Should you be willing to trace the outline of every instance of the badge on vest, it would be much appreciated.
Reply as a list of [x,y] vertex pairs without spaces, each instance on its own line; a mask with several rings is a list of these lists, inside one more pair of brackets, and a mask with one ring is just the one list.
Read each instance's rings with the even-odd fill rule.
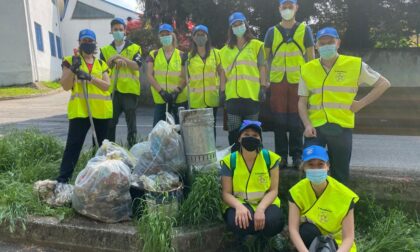
[[341,82],[345,80],[345,78],[346,72],[342,71],[336,71],[336,73],[335,77],[337,82]]
[[319,222],[324,223],[330,222],[329,221],[329,216],[331,212],[330,210],[326,209],[325,209],[318,207],[318,218]]
[[259,174],[255,174],[258,176],[258,180],[260,184],[266,184],[268,182],[266,176],[266,174],[265,173],[261,173]]

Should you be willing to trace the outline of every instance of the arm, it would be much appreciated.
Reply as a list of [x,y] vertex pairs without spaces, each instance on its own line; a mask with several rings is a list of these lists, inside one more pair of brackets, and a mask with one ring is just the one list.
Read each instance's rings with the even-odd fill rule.
[[347,215],[344,219],[342,223],[342,235],[343,235],[342,239],[342,243],[337,251],[338,252],[346,252],[350,251],[354,241],[354,235],[355,237],[354,230],[355,229],[354,222],[354,209],[351,209]]
[[259,66],[260,78],[260,85],[265,88],[267,88],[267,68],[266,64]]
[[73,88],[75,75],[74,74],[69,68],[64,66],[63,68],[63,72],[60,81],[60,83],[65,91],[67,91]]
[[305,245],[301,237],[299,232],[300,220],[300,210],[296,205],[295,203],[289,201],[289,218],[288,222],[290,238],[298,251],[301,252],[308,252],[308,250]]
[[275,199],[278,195],[279,179],[279,168],[278,166],[273,168],[270,171],[270,177],[271,183],[269,191],[266,193],[261,201],[258,205],[255,211],[254,218],[254,223],[255,229],[256,231],[264,229],[265,223],[265,210],[273,203]]
[[305,128],[304,135],[307,137],[316,137],[316,131],[313,127],[309,119],[308,114],[308,107],[307,109],[308,103],[308,97],[306,96],[300,96],[299,98],[298,105],[298,109],[299,115]]
[[154,70],[153,72],[154,67],[154,63],[152,62],[148,62],[147,67],[147,73],[146,71],[147,78],[150,84],[154,87],[156,91],[160,92],[162,89],[154,77]]
[[373,86],[373,89],[364,97],[358,101],[355,100],[352,104],[350,109],[355,113],[359,112],[359,111],[379,98],[391,85],[389,81],[385,78],[382,75],[376,82]]
[[103,91],[108,91],[108,90],[110,86],[110,81],[109,76],[107,72],[104,72],[102,75],[102,79],[98,79],[98,78],[92,76],[92,78],[91,83]]
[[310,47],[306,49],[306,54],[307,60],[308,62],[314,59],[315,59],[315,51],[314,46]]
[[220,64],[217,68],[217,70],[219,77],[219,86],[220,84],[219,88],[221,92],[224,92],[225,90],[226,78],[225,73],[221,65]]

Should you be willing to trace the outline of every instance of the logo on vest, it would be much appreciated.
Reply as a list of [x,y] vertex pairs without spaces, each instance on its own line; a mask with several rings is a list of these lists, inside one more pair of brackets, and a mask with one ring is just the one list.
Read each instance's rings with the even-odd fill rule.
[[329,220],[329,216],[331,212],[330,210],[326,209],[325,209],[318,207],[318,220],[322,223],[327,223]]
[[258,175],[258,180],[260,184],[266,184],[267,182],[267,180],[265,174],[262,174]]
[[337,82],[341,82],[345,80],[345,72],[341,71],[336,71],[336,76],[335,78]]

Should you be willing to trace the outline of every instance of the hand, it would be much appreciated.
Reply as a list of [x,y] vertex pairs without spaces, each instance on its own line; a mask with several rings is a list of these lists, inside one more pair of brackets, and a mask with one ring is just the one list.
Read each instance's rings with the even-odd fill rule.
[[180,92],[180,89],[178,88],[176,88],[173,92],[172,91],[170,95],[172,96],[172,101],[175,102],[176,102],[176,100]]
[[317,133],[315,128],[313,127],[311,126],[313,125],[309,125],[305,127],[304,136],[308,138],[312,138],[317,137]]
[[159,93],[163,99],[166,103],[172,103],[172,98],[171,94],[169,94],[166,90],[162,89],[161,90]]
[[126,67],[127,65],[127,64],[123,59],[119,58],[114,61],[116,65],[116,68]]
[[254,215],[254,227],[255,231],[263,230],[265,225],[265,214],[264,210],[261,210],[257,208]]
[[92,76],[89,74],[79,69],[76,74],[78,79],[81,80],[85,80],[90,81],[92,80]]
[[225,91],[220,91],[219,98],[219,106],[222,107],[223,107],[226,99],[226,96]]
[[235,225],[241,227],[239,228],[246,229],[249,225],[249,221],[253,219],[252,218],[250,211],[245,206],[241,204],[240,206],[235,209],[236,210],[235,215]]
[[115,61],[120,58],[120,55],[115,55],[111,57],[110,57],[107,62],[107,65],[111,68],[113,68],[116,63]]
[[354,113],[356,113],[360,111],[364,106],[362,102],[360,101],[358,101],[354,100],[350,108],[350,110]]
[[77,71],[78,72],[81,65],[81,61],[79,56],[73,56],[72,61],[72,65],[70,66],[70,70],[75,74],[77,75]]

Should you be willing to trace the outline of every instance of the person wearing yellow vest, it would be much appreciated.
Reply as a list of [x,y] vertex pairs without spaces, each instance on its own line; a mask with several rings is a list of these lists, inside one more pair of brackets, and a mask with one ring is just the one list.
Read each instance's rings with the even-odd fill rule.
[[284,218],[280,205],[280,200],[278,196],[279,180],[279,163],[282,158],[273,152],[262,148],[262,135],[261,122],[257,121],[244,120],[239,131],[239,137],[240,149],[226,156],[221,162],[222,197],[224,204],[224,218],[229,229],[240,239],[244,238],[248,235],[261,234],[266,237],[272,237],[281,232],[284,226]]
[[[193,41],[191,53],[185,53],[183,57],[183,66],[187,65],[188,69],[189,83],[188,82],[189,103],[190,109],[212,108],[214,116],[214,132],[216,136],[216,121],[217,109],[219,105],[219,92],[220,82],[224,82],[224,76],[219,52],[220,51],[212,47],[207,26],[201,25],[196,25],[193,30],[192,35]],[[183,67],[182,76],[185,76],[185,69]]]
[[69,127],[66,144],[60,168],[60,173],[57,179],[58,183],[67,183],[71,178],[75,166],[78,160],[85,138],[90,127],[89,116],[83,89],[84,81],[87,86],[88,100],[99,145],[106,137],[108,126],[113,113],[113,108],[109,90],[110,83],[107,63],[94,57],[96,50],[96,35],[92,30],[86,29],[79,32],[79,56],[65,56],[62,65],[63,71],[60,82],[64,90],[68,91],[71,90],[71,95],[68,107],[68,111]]
[[[339,55],[337,51],[340,45],[339,37],[335,28],[328,27],[320,30],[317,34],[317,42],[316,46],[320,54],[320,59],[313,60],[301,66],[301,78],[298,93],[300,97],[299,102],[299,113],[305,128],[304,134],[305,138],[304,146],[316,145],[327,146],[330,157],[331,169],[331,176],[345,184],[349,181],[349,167],[352,149],[352,132],[355,122],[355,114],[366,106],[380,97],[390,86],[389,81],[373,70],[358,57]],[[358,88],[363,83],[374,87],[367,95],[359,100],[355,100]]]
[[297,0],[279,0],[279,9],[282,19],[280,23],[272,27],[267,31],[264,42],[267,57],[271,59],[269,78],[270,78],[270,108],[274,118],[275,152],[283,157],[280,168],[287,168],[287,156],[292,157],[293,163],[293,168],[297,169],[300,167],[303,144],[303,126],[298,113],[298,83],[300,79],[300,66],[306,62],[314,59],[314,40],[310,27],[303,22],[297,22],[295,16],[298,9]]
[[126,28],[126,24],[122,18],[116,18],[111,21],[111,32],[114,39],[112,43],[100,49],[100,58],[106,62],[112,70],[110,77],[112,85],[112,89],[115,89],[112,97],[114,110],[113,115],[108,132],[108,140],[115,142],[116,138],[116,127],[121,113],[124,112],[127,125],[127,141],[130,147],[136,143],[137,135],[136,110],[140,93],[140,82],[139,69],[142,64],[141,53],[141,47],[125,38]]
[[359,198],[355,193],[344,185],[328,175],[329,167],[329,158],[325,148],[315,145],[307,147],[303,151],[303,162],[302,167],[307,177],[300,181],[289,190],[289,218],[288,222],[290,237],[298,252],[307,252],[314,246],[318,239],[322,239],[321,236],[329,236],[334,239],[333,244],[340,252],[357,251],[354,241],[354,232],[355,228],[354,219],[354,205],[358,202]]
[[234,151],[237,147],[238,131],[243,120],[258,120],[259,112],[259,104],[260,100],[265,100],[265,91],[267,87],[266,75],[267,75],[266,59],[264,49],[264,44],[260,41],[254,38],[251,30],[244,14],[240,12],[234,12],[229,18],[228,40],[226,45],[222,48],[220,54],[226,80],[226,84],[222,83],[220,90],[221,102],[225,102],[227,117],[227,129],[229,133],[229,145],[237,144],[233,148]]
[[159,49],[151,51],[149,56],[147,59],[147,77],[150,84],[155,107],[153,125],[154,126],[161,120],[165,120],[166,116],[165,115],[166,110],[173,115],[176,123],[179,123],[178,110],[179,107],[188,107],[187,96],[187,91],[185,87],[185,79],[182,75],[182,52],[176,48],[177,46],[177,40],[172,26],[168,24],[162,24],[159,28],[159,37],[162,47]]

